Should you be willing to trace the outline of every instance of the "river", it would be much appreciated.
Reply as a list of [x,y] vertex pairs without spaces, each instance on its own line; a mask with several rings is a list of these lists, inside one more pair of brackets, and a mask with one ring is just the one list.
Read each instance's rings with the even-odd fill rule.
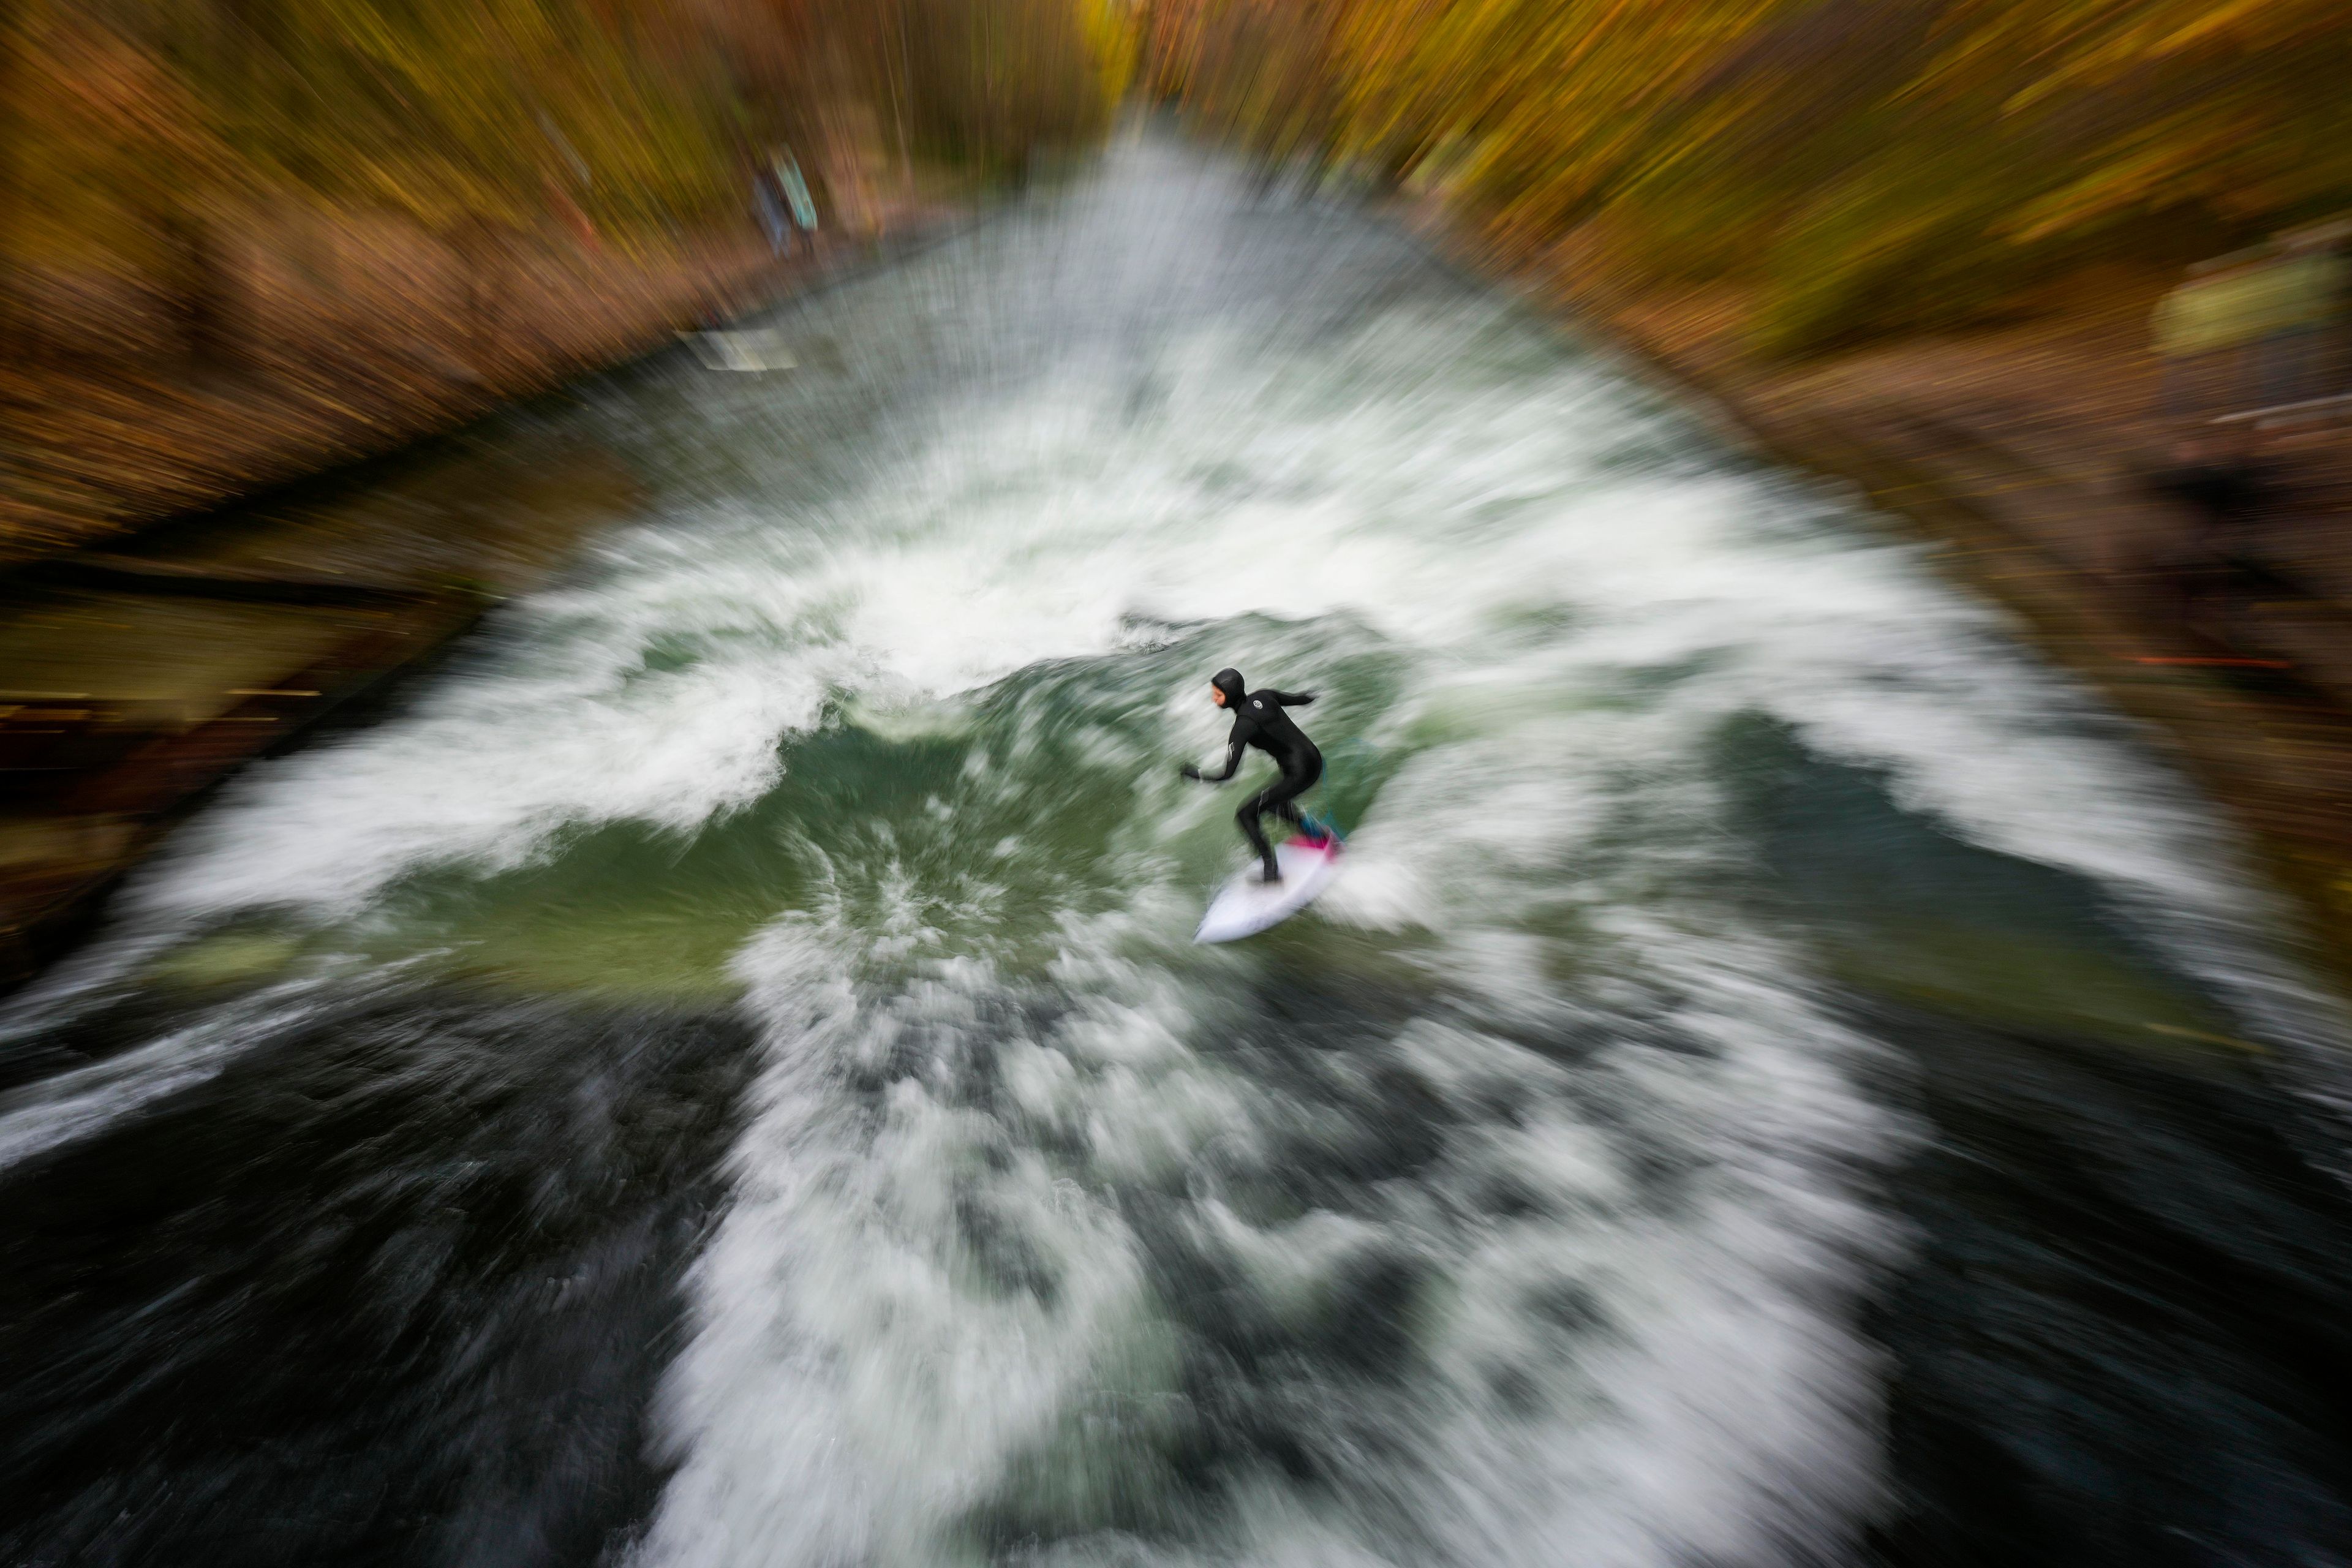
[[[734,375],[667,354],[491,431],[509,455],[596,443],[637,474],[646,500],[551,587],[514,602],[378,720],[246,771],[117,896],[103,930],[0,1015],[0,1558],[11,1564],[1307,1564],[2325,1563],[2352,1552],[2352,1218],[2341,1183],[2337,1015],[2300,975],[2227,831],[2150,745],[1883,521],[1714,437],[1697,416],[1360,211],[1273,191],[1181,144],[1145,138],[930,251],[770,313],[796,370]],[[1242,945],[1192,944],[1203,900],[1240,862],[1236,798],[1177,776],[1222,747],[1206,678],[1220,666],[1305,689],[1349,869],[1313,912]]]

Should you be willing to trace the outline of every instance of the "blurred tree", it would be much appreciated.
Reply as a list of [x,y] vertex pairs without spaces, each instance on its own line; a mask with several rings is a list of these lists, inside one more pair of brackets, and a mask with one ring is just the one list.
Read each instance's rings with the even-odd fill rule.
[[1124,9],[1099,0],[852,0],[861,18],[841,31],[858,39],[863,77],[902,121],[912,153],[942,162],[981,168],[999,175],[1018,175],[1040,148],[1082,144],[1106,128],[1131,56],[1130,26]]
[[1756,291],[1758,345],[1793,354],[1860,335],[1983,318],[2067,268],[2117,257],[2156,267],[2352,201],[2352,16],[2337,0],[1153,0],[1146,79],[1202,122],[1273,154],[1346,161],[1378,177],[1414,176],[1471,207],[1505,247],[1533,251],[1578,228],[1602,261],[1654,279],[1729,281]]
[[[272,230],[270,215],[289,208],[394,216],[435,236],[460,259],[475,336],[486,335],[511,237],[568,232],[625,247],[662,244],[684,227],[746,221],[750,171],[778,143],[814,149],[843,132],[845,101],[873,100],[900,130],[898,152],[1001,173],[1021,169],[1038,147],[1089,138],[1105,124],[1131,47],[1126,10],[1112,0],[24,0],[0,10],[0,258],[25,278],[135,277],[169,296],[185,350],[206,363],[231,358],[238,342],[233,256]],[[11,310],[8,329],[22,337],[25,313]]]

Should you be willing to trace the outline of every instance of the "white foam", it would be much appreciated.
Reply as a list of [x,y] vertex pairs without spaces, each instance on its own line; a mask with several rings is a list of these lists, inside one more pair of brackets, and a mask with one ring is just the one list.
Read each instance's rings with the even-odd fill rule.
[[[684,836],[779,787],[782,751],[833,702],[878,736],[971,743],[960,782],[909,818],[796,840],[813,891],[739,955],[766,1056],[725,1219],[691,1281],[695,1329],[659,1412],[675,1473],[640,1552],[648,1564],[740,1565],[979,1561],[990,1520],[1017,1504],[1077,1522],[1034,1547],[1055,1560],[1537,1563],[1772,1563],[1834,1553],[1874,1502],[1876,1366],[1852,1328],[1853,1297],[1895,1239],[1850,1183],[1900,1132],[1846,1082],[1859,1042],[1823,1016],[1802,958],[1707,898],[1729,837],[1709,758],[1728,718],[1770,713],[1969,837],[2200,922],[2205,953],[2251,952],[2260,917],[2189,797],[1899,547],[1868,542],[1782,481],[1724,466],[1593,364],[1530,350],[1528,330],[1482,306],[1396,306],[1339,340],[1291,339],[1246,311],[1103,351],[1088,311],[1236,220],[1213,188],[1101,252],[1012,249],[998,265],[1084,276],[1070,353],[891,432],[887,468],[810,513],[752,491],[692,502],[613,542],[592,578],[515,606],[478,662],[436,685],[412,717],[252,772],[136,889],[137,918],[167,927],[260,904],[347,919],[421,869],[499,870],[557,852],[565,829],[629,820]],[[1194,955],[1184,938],[1230,842],[1232,797],[1178,784],[1172,764],[1219,744],[1200,681],[1223,662],[1326,699],[1398,765],[1327,905],[1345,996],[1402,1015],[1316,1059],[1328,1093],[1270,1081],[1226,1047],[1280,973],[1265,949]],[[1302,1366],[1285,1416],[1330,1468],[1314,1489],[1240,1456],[1201,1506],[1145,1463],[1182,1412],[1185,1327],[1153,1260],[1171,1237],[1228,1272],[1243,1305],[1292,1323],[1383,1258],[1430,1284],[1393,1383]],[[1348,1107],[1384,1071],[1418,1084],[1445,1131],[1430,1163],[1292,1215],[1254,1212],[1247,1193],[1283,1183],[1278,1152],[1350,1137]],[[1066,787],[1051,755],[1134,781],[1136,810],[1091,889],[1021,832],[956,848],[955,812]],[[1073,736],[1039,700],[982,714],[968,698],[1016,673],[1094,658],[1115,690]],[[43,1111],[68,1137],[98,1097],[167,1092],[191,1059],[160,1046]],[[1154,1531],[1116,1526],[1120,1489],[1160,1498]],[[892,284],[917,297],[975,261],[950,254]],[[1148,710],[1165,721],[1158,754],[1111,721]],[[984,339],[999,302],[978,289],[956,331]],[[1168,651],[1203,626],[1219,629],[1203,668]]]
[[214,1079],[238,1056],[310,1016],[310,985],[297,982],[278,985],[164,1033],[134,1048],[0,1094],[0,1171],[79,1141],[137,1111]]
[[[834,515],[784,526],[738,503],[619,541],[604,579],[518,609],[506,658],[442,689],[417,720],[256,770],[140,896],[146,908],[184,911],[283,902],[345,914],[405,871],[439,863],[512,867],[568,825],[632,819],[685,832],[771,787],[779,740],[814,722],[829,692],[854,689],[871,710],[927,704],[1045,662],[1115,652],[1138,617],[1181,626],[1261,616],[1296,624],[1344,614],[1417,658],[1396,721],[1480,700],[1546,704],[1641,669],[1706,658],[1717,668],[1676,695],[1694,728],[1741,708],[1778,712],[1822,748],[1891,770],[1908,799],[1993,847],[2212,908],[2239,900],[2234,882],[2210,873],[2211,841],[2180,792],[2078,724],[2073,698],[1991,637],[1993,620],[1929,580],[1900,550],[1791,536],[1808,504],[1762,478],[1701,471],[1622,475],[1599,466],[1616,446],[1657,438],[1590,367],[1451,391],[1357,382],[1367,350],[1270,363],[1213,328],[1165,355],[1166,407],[1149,422],[1126,419],[1098,371],[1075,364],[1013,402],[944,422],[913,471],[845,500]],[[1460,311],[1381,321],[1385,360],[1435,359],[1483,323]],[[1581,636],[1510,647],[1514,616],[1567,611],[1591,617]],[[1231,656],[1248,668],[1286,650],[1244,630]],[[649,653],[688,649],[687,668],[648,669]],[[1194,742],[1213,734],[1213,713],[1192,704]]]
[[[662,1418],[677,1471],[640,1552],[645,1563],[748,1565],[964,1560],[972,1522],[1039,1485],[1080,1492],[1168,1484],[1134,1458],[1136,1423],[1182,1419],[1181,1326],[1159,1287],[1135,1205],[1160,1207],[1277,1322],[1313,1317],[1366,1258],[1410,1258],[1436,1283],[1413,1327],[1419,1371],[1299,1386],[1285,1411],[1331,1464],[1321,1505],[1245,1467],[1223,1501],[1175,1509],[1174,1533],[1148,1545],[1100,1528],[1053,1542],[1052,1560],[1551,1563],[1564,1539],[1595,1564],[1775,1560],[1787,1548],[1832,1549],[1874,1500],[1875,1364],[1841,1308],[1895,1238],[1843,1186],[1844,1173],[1880,1155],[1891,1129],[1843,1082],[1843,1058],[1863,1047],[1811,1011],[1791,955],[1747,931],[1698,939],[1667,921],[1630,917],[1605,951],[1654,1005],[1638,1027],[1565,1006],[1513,897],[1452,928],[1433,968],[1471,984],[1480,1003],[1451,1024],[1432,1014],[1389,1045],[1365,1036],[1332,1068],[1354,1076],[1393,1065],[1427,1085],[1449,1152],[1413,1180],[1362,1189],[1350,1210],[1253,1222],[1234,1208],[1228,1182],[1284,1181],[1286,1140],[1347,1137],[1341,1107],[1260,1080],[1217,1047],[1239,997],[1129,956],[1139,916],[1076,923],[1048,984],[1002,967],[990,921],[940,917],[961,896],[898,879],[914,942],[885,942],[828,913],[783,920],[739,960],[770,1041],[754,1124],[731,1160],[738,1197],[695,1276],[696,1335],[669,1381]],[[1512,1042],[1510,1032],[1595,1029],[1590,1057],[1553,1059]],[[1688,1188],[1663,1207],[1634,1165],[1688,1162]],[[1481,1195],[1501,1182],[1525,1194],[1519,1217],[1496,1221]],[[1590,1326],[1543,1316],[1542,1299],[1586,1303]],[[1391,1434],[1396,1450],[1359,1449],[1349,1432],[1368,1423]],[[1034,1274],[1007,1278],[992,1251],[1034,1259]]]

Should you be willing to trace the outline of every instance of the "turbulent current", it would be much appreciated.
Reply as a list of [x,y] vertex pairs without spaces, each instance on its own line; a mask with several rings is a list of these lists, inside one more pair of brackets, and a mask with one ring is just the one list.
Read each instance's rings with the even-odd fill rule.
[[[553,589],[515,603],[380,720],[249,771],[117,898],[105,929],[0,1018],[0,1559],[11,1563],[600,1563],[656,1568],[1017,1563],[1759,1565],[1849,1562],[2323,1563],[2352,1547],[2344,1393],[2352,1249],[2336,1175],[2333,1015],[2299,983],[2223,831],[2141,741],[1899,539],[1834,495],[1724,447],[1690,414],[1366,215],[1286,195],[1150,140],[936,247],[771,314],[798,368],[737,376],[667,355],[489,432],[509,451],[592,439],[632,467],[646,499]],[[1193,946],[1201,906],[1241,861],[1237,798],[1178,778],[1222,749],[1209,674],[1320,692],[1299,715],[1330,763],[1318,800],[1350,834],[1347,873],[1310,913],[1243,945]]]

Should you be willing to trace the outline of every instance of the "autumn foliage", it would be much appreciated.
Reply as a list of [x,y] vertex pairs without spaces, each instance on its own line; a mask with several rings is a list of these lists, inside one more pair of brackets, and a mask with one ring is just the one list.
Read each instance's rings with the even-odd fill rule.
[[[846,156],[945,163],[993,174],[1020,170],[1040,148],[1086,139],[1105,123],[1130,49],[1108,0],[20,0],[0,10],[0,296],[14,352],[40,353],[79,297],[110,301],[83,314],[135,313],[139,299],[175,300],[192,355],[207,359],[230,329],[211,319],[232,249],[299,252],[322,227],[369,236],[394,224],[464,258],[485,256],[503,237],[546,235],[622,248],[668,242],[686,230],[749,224],[750,172],[781,146],[797,149],[823,206]],[[80,331],[84,352],[130,353],[131,337]]]
[[1158,0],[1149,18],[1148,80],[1202,122],[1277,157],[1423,184],[1473,211],[1505,246],[1528,251],[1579,235],[1596,265],[1660,281],[1736,285],[1757,299],[1755,347],[1791,353],[1879,332],[1942,327],[2013,310],[2053,279],[2100,260],[2168,268],[2266,230],[2352,206],[2352,21],[2341,0]]

